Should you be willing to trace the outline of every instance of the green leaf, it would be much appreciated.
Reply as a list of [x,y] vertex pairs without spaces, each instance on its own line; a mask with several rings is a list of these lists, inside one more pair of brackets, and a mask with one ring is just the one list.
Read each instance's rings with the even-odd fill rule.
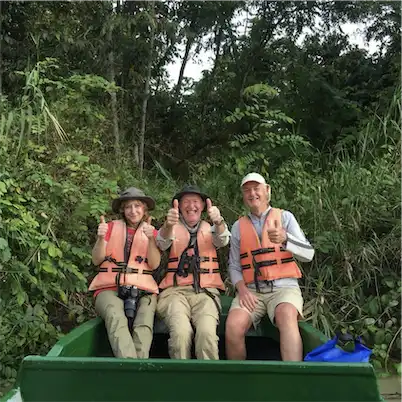
[[369,312],[374,316],[376,316],[378,314],[379,308],[378,302],[376,298],[373,298],[369,303]]
[[25,293],[20,291],[20,292],[17,293],[17,302],[19,306],[22,306],[25,301]]
[[45,241],[40,244],[40,248],[43,250],[48,248],[49,246],[49,242]]
[[8,248],[8,241],[5,239],[4,238],[0,238],[0,250],[2,250],[6,248],[7,246]]
[[58,249],[52,244],[50,244],[48,248],[48,252],[49,256],[54,258],[55,257],[58,255],[58,251],[57,251]]
[[375,335],[375,343],[378,345],[382,344],[384,340],[385,336],[385,331],[381,329],[377,331]]
[[8,247],[4,249],[1,253],[1,260],[4,262],[8,262],[11,258],[11,252],[9,248]]
[[374,324],[376,320],[373,318],[366,318],[364,321],[365,325],[370,326],[368,325],[372,325]]
[[60,298],[62,302],[66,304],[68,303],[68,299],[66,293],[62,290],[60,288],[59,292]]
[[44,261],[42,265],[41,266],[42,270],[49,273],[54,274],[58,273],[57,272],[55,268],[53,266],[50,261]]

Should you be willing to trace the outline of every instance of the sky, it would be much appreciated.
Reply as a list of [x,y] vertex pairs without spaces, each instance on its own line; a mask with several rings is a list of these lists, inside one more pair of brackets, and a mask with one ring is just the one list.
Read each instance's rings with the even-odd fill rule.
[[[192,52],[186,65],[184,73],[184,77],[191,78],[198,81],[202,76],[202,72],[203,70],[212,68],[214,55],[213,51],[206,51],[202,50],[198,55]],[[349,35],[351,44],[357,44],[360,48],[364,48],[368,50],[371,55],[378,49],[378,43],[373,40],[369,43],[365,43],[362,36],[359,32],[361,32],[364,26],[363,24],[351,24],[350,23],[342,25],[342,30]],[[184,53],[184,44],[181,50],[181,57],[177,59],[166,67],[170,77],[170,85],[171,87],[177,83],[183,55]],[[244,26],[238,29],[244,30]],[[242,20],[245,20],[244,16]]]

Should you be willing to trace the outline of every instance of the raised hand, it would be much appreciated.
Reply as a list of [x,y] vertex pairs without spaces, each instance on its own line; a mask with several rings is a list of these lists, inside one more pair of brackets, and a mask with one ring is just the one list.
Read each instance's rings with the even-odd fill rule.
[[150,239],[154,236],[154,233],[155,227],[151,225],[152,219],[152,218],[150,215],[144,223],[143,222],[142,228],[144,235]]
[[268,223],[268,228],[267,230],[269,238],[272,243],[281,244],[286,242],[287,238],[286,231],[282,228],[280,223],[278,220],[274,220],[273,223],[270,219]]
[[206,201],[207,212],[209,216],[209,217],[214,224],[219,224],[222,222],[222,218],[219,210],[216,206],[212,206],[212,201],[208,198]]
[[177,199],[174,199],[173,204],[173,206],[168,212],[165,224],[168,227],[166,228],[171,228],[179,222],[179,203]]
[[105,220],[104,216],[102,215],[100,218],[100,223],[98,227],[97,235],[100,239],[101,237],[103,240],[106,235],[108,230],[108,225]]

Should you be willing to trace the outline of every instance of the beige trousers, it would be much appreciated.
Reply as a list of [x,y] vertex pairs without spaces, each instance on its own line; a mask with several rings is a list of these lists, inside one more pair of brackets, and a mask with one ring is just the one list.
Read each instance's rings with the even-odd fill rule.
[[155,294],[141,297],[133,327],[133,334],[131,337],[128,327],[127,318],[124,312],[124,301],[118,297],[116,291],[106,290],[97,295],[95,301],[95,309],[98,315],[104,320],[110,344],[114,353],[115,357],[128,358],[138,358],[145,359],[149,357],[149,353],[153,337],[153,330],[155,310],[156,310],[157,298]]
[[[191,349],[194,331],[193,325],[195,329],[195,353],[197,359],[210,360],[219,360],[217,328],[220,312],[211,297],[205,293],[196,293],[192,286],[181,286],[179,287],[171,287],[162,291],[158,298],[157,309],[157,313],[164,321],[168,327],[170,336],[168,344],[170,358],[175,359],[191,359]],[[217,289],[210,288],[208,289],[213,295],[221,311],[221,307],[219,293]]]

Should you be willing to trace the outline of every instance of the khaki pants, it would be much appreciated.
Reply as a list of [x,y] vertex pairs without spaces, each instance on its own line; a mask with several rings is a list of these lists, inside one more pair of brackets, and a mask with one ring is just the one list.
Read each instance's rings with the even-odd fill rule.
[[259,293],[252,289],[248,289],[258,298],[258,302],[253,312],[251,314],[247,309],[240,306],[238,294],[237,293],[231,304],[230,311],[237,308],[243,309],[248,312],[255,327],[257,326],[263,317],[267,314],[274,325],[275,323],[275,310],[278,305],[286,302],[292,304],[298,310],[299,318],[303,319],[303,300],[300,288],[298,287],[274,287],[272,291],[268,291]]
[[[211,297],[205,293],[196,293],[192,286],[181,286],[179,287],[171,287],[162,291],[158,298],[157,313],[164,321],[168,327],[170,336],[168,344],[170,358],[175,359],[190,359],[193,334],[193,325],[195,329],[195,353],[197,359],[210,360],[219,360],[217,328],[220,312]],[[214,296],[220,310],[221,309],[219,293],[217,289],[210,288],[209,290]]]
[[156,308],[157,298],[155,294],[141,297],[133,327],[133,334],[131,337],[128,327],[128,323],[124,311],[124,301],[118,297],[116,291],[106,290],[97,295],[95,301],[95,309],[98,315],[104,320],[110,344],[114,353],[115,357],[128,358],[139,358],[144,359],[148,358],[153,336],[154,317]]

